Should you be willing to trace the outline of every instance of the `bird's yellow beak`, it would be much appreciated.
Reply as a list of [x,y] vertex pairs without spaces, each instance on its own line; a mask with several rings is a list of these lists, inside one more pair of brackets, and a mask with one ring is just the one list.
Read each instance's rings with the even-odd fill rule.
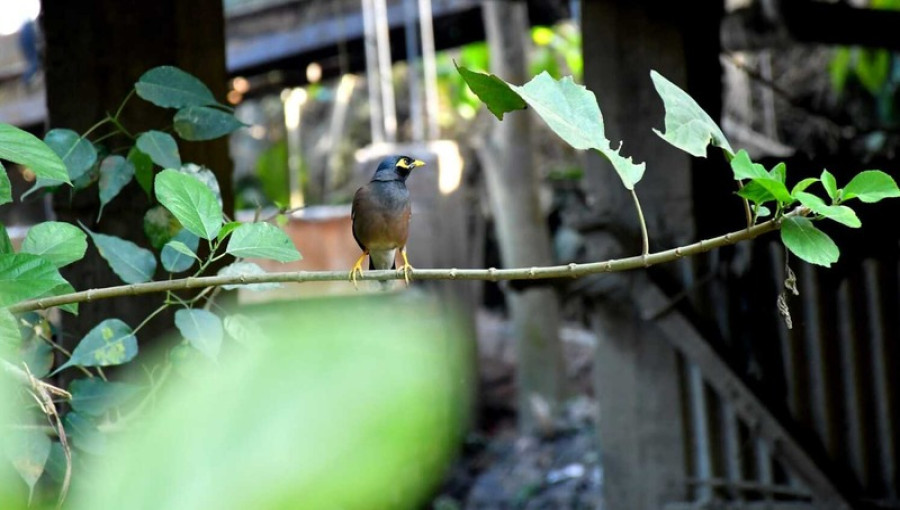
[[420,167],[425,165],[426,164],[424,161],[420,160],[416,159],[418,160],[415,160],[411,163],[410,168]]

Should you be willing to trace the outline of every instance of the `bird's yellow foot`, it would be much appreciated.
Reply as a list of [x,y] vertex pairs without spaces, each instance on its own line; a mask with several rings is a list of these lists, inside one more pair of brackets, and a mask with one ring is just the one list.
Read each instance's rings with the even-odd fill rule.
[[353,284],[356,289],[358,289],[357,278],[362,276],[362,263],[365,259],[368,254],[367,252],[364,252],[357,260],[349,274],[349,279]]
[[403,271],[404,277],[405,282],[408,287],[410,283],[409,277],[411,270],[415,268],[409,264],[405,248],[401,252],[403,260],[403,264],[400,269]]

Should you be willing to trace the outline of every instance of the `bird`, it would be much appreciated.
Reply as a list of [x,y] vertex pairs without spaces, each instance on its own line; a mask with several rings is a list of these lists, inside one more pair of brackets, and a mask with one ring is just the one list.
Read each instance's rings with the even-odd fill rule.
[[412,268],[407,258],[406,249],[411,213],[410,194],[405,182],[414,169],[425,165],[424,161],[403,155],[388,156],[380,162],[370,182],[357,190],[352,203],[351,218],[353,236],[363,253],[359,257],[350,272],[349,279],[357,287],[356,277],[362,276],[362,264],[365,258],[369,256],[369,269],[396,269],[396,254],[399,249],[403,262],[402,270],[406,284],[409,285],[409,273]]

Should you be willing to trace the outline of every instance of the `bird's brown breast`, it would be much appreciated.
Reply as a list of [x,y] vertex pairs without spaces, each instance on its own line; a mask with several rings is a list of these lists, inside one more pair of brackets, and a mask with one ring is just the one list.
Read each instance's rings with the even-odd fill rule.
[[363,250],[388,250],[405,246],[408,236],[408,228],[411,211],[408,191],[402,183],[393,181],[385,182],[373,181],[359,189],[355,195],[352,207],[353,234],[357,242]]

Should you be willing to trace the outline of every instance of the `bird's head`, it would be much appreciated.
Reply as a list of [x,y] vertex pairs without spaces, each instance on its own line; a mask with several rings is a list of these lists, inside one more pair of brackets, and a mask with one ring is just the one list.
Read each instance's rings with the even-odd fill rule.
[[408,156],[398,155],[390,156],[382,160],[379,165],[372,180],[388,181],[393,180],[405,181],[414,168],[426,165],[423,161]]

